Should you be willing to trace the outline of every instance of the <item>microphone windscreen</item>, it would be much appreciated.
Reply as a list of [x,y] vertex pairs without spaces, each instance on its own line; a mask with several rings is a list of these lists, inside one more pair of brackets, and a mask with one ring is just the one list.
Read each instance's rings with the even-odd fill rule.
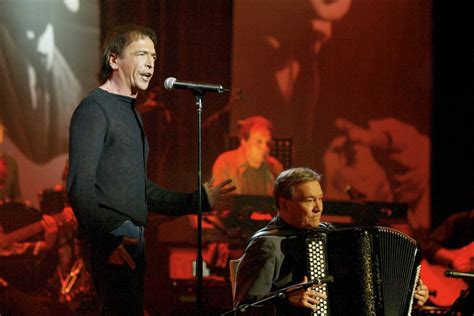
[[172,77],[168,77],[164,82],[164,87],[166,90],[170,90],[172,89],[174,84],[177,80],[176,78]]

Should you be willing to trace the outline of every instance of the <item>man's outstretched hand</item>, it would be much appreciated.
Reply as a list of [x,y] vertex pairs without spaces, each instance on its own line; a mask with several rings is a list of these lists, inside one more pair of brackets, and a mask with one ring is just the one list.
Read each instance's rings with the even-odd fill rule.
[[209,182],[204,183],[204,187],[206,192],[211,209],[221,209],[225,207],[228,201],[231,192],[232,192],[236,189],[235,186],[229,186],[232,181],[231,179],[225,180],[213,187],[214,179],[214,175]]

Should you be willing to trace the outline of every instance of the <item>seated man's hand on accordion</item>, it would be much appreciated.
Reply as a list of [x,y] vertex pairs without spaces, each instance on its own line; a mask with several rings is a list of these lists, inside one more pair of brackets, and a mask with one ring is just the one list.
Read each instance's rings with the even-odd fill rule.
[[429,297],[429,290],[427,286],[423,283],[422,279],[419,279],[418,285],[417,286],[415,290],[414,296],[416,300],[418,305],[421,306],[425,304]]
[[[303,289],[289,293],[287,297],[290,303],[295,306],[304,307],[315,310],[317,306],[321,301],[326,299],[326,295],[315,290],[316,287],[309,287],[311,288]],[[301,284],[307,283],[309,279],[305,276]]]

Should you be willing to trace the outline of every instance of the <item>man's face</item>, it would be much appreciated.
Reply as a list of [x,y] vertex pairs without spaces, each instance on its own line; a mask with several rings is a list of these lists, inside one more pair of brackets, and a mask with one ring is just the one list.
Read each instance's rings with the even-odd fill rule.
[[153,42],[147,37],[136,40],[130,43],[122,52],[121,56],[117,56],[115,60],[110,64],[112,68],[117,71],[120,84],[123,89],[130,89],[130,94],[136,94],[140,90],[145,90],[147,89],[154,72],[154,65],[156,58],[156,54]]
[[316,228],[319,226],[323,209],[323,202],[322,204],[323,194],[320,183],[316,180],[310,182],[302,183],[296,186],[294,195],[292,199],[280,198],[279,205],[279,213],[282,219],[290,225],[297,228]]
[[259,168],[268,155],[270,151],[270,146],[272,138],[271,132],[265,127],[256,125],[257,126],[252,127],[249,134],[249,139],[241,141],[242,145],[244,148],[246,158],[249,165],[255,168]]

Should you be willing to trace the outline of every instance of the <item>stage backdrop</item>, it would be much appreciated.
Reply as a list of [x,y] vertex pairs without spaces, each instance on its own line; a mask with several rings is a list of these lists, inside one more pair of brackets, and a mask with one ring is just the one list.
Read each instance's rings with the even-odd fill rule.
[[347,189],[371,200],[404,202],[409,203],[409,224],[415,231],[429,229],[431,94],[432,90],[431,77],[432,48],[431,35],[432,13],[430,1],[418,0],[379,1],[373,0],[338,0],[334,1],[304,0],[240,0],[234,2],[232,85],[234,91],[241,91],[242,99],[232,107],[231,127],[235,135],[238,120],[251,115],[264,115],[274,123],[274,137],[293,139],[293,166],[310,166],[324,174],[324,189],[327,198],[348,199]]
[[0,150],[17,161],[22,199],[38,208],[38,193],[62,183],[62,176],[67,160],[69,120],[75,108],[84,95],[96,85],[95,75],[99,61],[100,32],[99,25],[99,0],[84,1],[78,0],[51,1],[18,0],[0,2],[0,41],[2,45],[0,51],[0,120],[6,128]]

